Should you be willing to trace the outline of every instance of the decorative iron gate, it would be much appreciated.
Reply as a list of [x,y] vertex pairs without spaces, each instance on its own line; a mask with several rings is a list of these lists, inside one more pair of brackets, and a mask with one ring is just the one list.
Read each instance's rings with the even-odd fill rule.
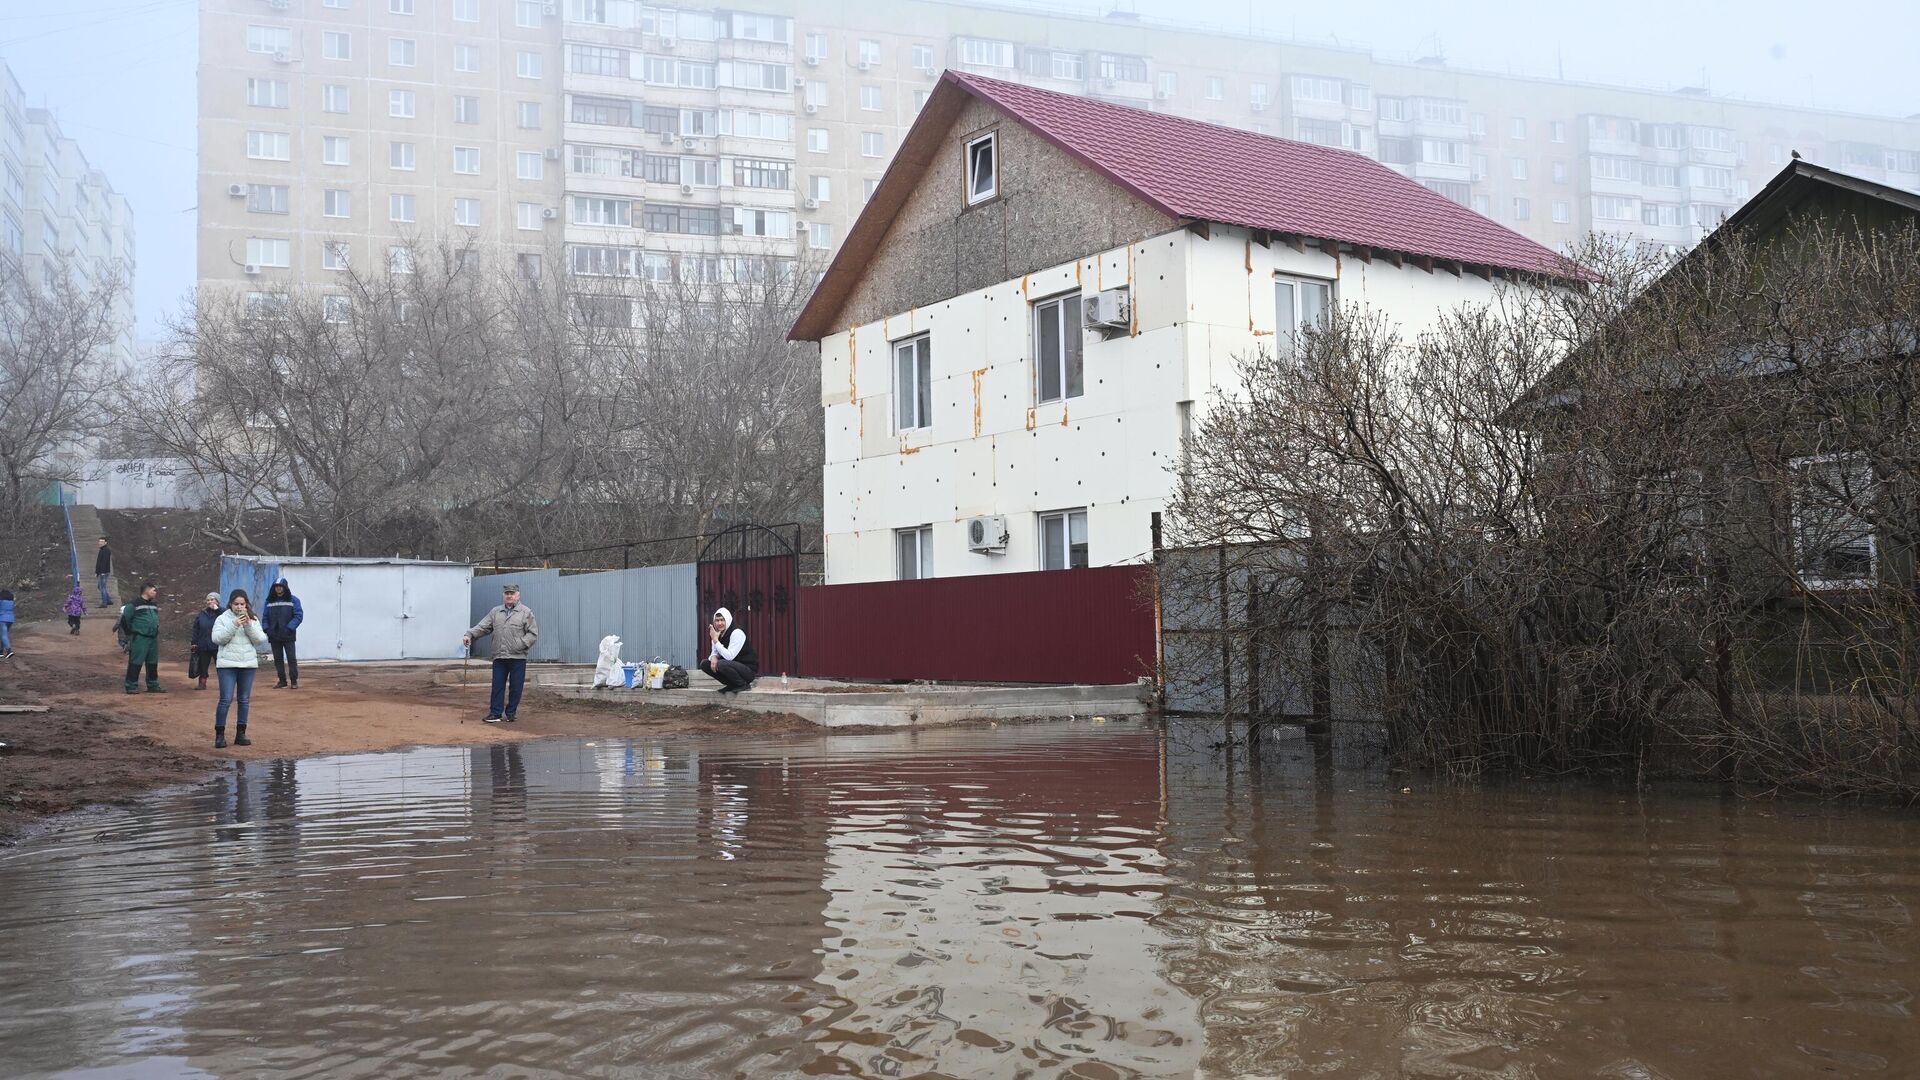
[[753,644],[763,676],[797,673],[797,630],[796,557],[799,549],[800,525],[793,526],[792,539],[764,526],[745,524],[730,527],[712,538],[698,556],[697,585],[701,606],[696,655],[704,659],[708,652],[707,624],[716,608],[727,607]]

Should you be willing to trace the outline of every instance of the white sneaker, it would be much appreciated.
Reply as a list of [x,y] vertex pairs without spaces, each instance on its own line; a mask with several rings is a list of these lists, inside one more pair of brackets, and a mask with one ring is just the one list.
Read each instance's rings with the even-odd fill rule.
[[498,724],[504,721],[504,717],[495,715],[486,717],[483,722],[490,724]]

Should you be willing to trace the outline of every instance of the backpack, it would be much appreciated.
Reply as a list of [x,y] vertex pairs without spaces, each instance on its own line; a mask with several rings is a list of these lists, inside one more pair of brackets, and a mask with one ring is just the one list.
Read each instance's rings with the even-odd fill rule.
[[682,666],[674,665],[668,668],[664,674],[662,684],[662,689],[688,689],[690,684],[687,672]]

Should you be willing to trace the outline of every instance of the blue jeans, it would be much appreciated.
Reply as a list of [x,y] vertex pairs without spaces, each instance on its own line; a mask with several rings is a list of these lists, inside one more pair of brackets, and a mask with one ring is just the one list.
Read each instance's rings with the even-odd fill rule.
[[237,727],[245,728],[248,722],[251,693],[257,672],[257,668],[243,668],[221,667],[218,671],[220,695],[216,713],[216,732],[224,731],[230,704],[237,702]]
[[100,607],[112,607],[112,601],[109,591],[110,574],[99,574],[97,578],[98,589],[100,597]]
[[0,653],[11,652],[10,634],[13,623],[7,622],[0,622]]
[[488,716],[504,716],[511,719],[516,716],[524,686],[527,661],[523,659],[494,659],[492,663],[492,676]]

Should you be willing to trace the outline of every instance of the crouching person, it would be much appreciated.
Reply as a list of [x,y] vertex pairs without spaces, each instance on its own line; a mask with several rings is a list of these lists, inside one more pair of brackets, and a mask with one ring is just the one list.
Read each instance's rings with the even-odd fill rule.
[[537,621],[529,608],[519,602],[519,590],[515,584],[503,585],[503,604],[495,607],[463,636],[463,644],[469,647],[479,638],[493,634],[492,671],[489,710],[484,723],[515,722],[524,687],[527,659],[538,637]]
[[236,589],[230,593],[227,610],[218,617],[211,632],[211,639],[218,650],[216,660],[220,694],[215,716],[216,728],[215,749],[227,746],[225,728],[230,706],[237,706],[234,746],[247,746],[251,744],[247,734],[251,693],[259,664],[259,648],[267,643],[267,636],[251,610],[249,596],[244,590]]
[[700,662],[699,668],[721,683],[721,693],[736,693],[749,688],[758,676],[757,656],[743,627],[736,625],[729,609],[721,608],[714,613],[709,629],[710,649],[708,657]]

